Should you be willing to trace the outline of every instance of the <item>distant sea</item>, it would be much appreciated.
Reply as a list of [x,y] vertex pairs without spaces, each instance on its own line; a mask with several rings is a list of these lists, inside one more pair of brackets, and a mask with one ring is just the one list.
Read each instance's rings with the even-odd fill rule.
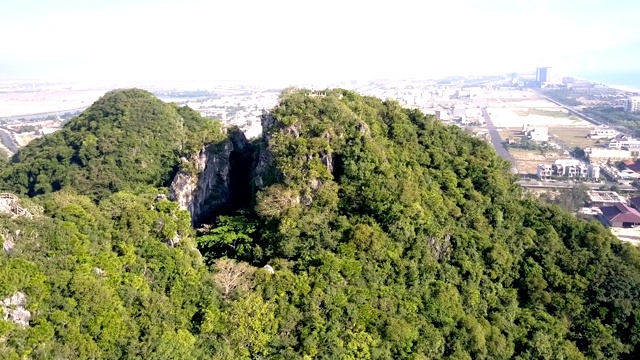
[[595,82],[599,82],[609,86],[623,86],[627,88],[640,89],[640,70],[636,71],[622,72],[596,72],[575,74],[576,77],[586,80]]

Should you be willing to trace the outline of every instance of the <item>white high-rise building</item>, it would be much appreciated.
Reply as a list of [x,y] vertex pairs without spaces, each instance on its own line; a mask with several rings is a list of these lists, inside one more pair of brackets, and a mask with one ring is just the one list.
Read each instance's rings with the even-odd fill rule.
[[594,180],[599,180],[600,176],[600,166],[597,164],[589,164],[588,171],[588,177]]
[[624,110],[627,112],[640,112],[640,96],[634,96],[626,99],[625,98],[624,106]]
[[536,69],[536,81],[538,84],[542,84],[552,82],[552,76],[551,67],[540,67]]

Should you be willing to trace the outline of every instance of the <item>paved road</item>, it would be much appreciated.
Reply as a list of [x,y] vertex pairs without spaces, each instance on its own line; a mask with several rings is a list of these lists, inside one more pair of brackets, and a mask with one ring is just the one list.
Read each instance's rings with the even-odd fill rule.
[[5,129],[0,129],[0,134],[1,140],[5,147],[7,147],[11,152],[16,153],[19,149],[18,145],[14,142],[8,131],[4,130]]
[[[551,182],[545,181],[533,180],[527,181],[523,180],[516,183],[523,187],[538,188],[571,188],[583,184],[592,190],[599,190],[602,184],[598,183],[587,183],[563,182],[557,181]],[[637,189],[632,186],[618,185],[621,191],[636,191]]]
[[482,108],[481,110],[488,130],[491,138],[491,142],[495,150],[498,154],[501,157],[505,160],[510,162],[515,165],[513,159],[505,147],[503,146],[501,137],[497,129],[492,122],[486,108]]

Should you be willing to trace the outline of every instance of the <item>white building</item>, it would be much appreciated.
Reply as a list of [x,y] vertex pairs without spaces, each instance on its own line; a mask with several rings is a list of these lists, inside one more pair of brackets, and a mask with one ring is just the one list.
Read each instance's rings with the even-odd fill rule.
[[522,131],[526,137],[530,140],[541,142],[547,142],[549,139],[548,127],[530,127],[526,123],[523,127]]
[[598,165],[589,166],[577,159],[558,159],[552,165],[546,164],[539,164],[537,168],[537,174],[540,179],[548,178],[552,176],[559,177],[578,178],[583,179],[590,178],[596,180],[598,180],[600,176],[600,169]]
[[605,125],[602,125],[590,131],[589,137],[593,139],[613,139],[618,135],[618,131],[612,129]]
[[640,96],[634,96],[626,99],[625,98],[624,105],[624,110],[627,112],[640,112]]
[[557,163],[552,166],[552,168],[554,171],[554,175],[561,177],[561,176],[565,176],[569,178],[588,178],[588,168],[586,164],[578,162],[577,164],[570,164],[572,163],[567,164]]
[[597,164],[589,164],[588,169],[588,177],[594,180],[599,180],[600,178],[600,166]]
[[590,159],[607,160],[625,160],[633,158],[631,151],[627,150],[609,149],[599,148],[585,148],[585,153],[587,153]]
[[632,157],[640,157],[640,140],[630,139],[623,140],[613,139],[608,145],[608,149],[621,149],[630,151]]
[[581,162],[580,160],[576,159],[557,159],[556,161],[555,159],[554,165],[560,165],[565,167],[572,166],[578,166]]
[[441,110],[435,110],[435,115],[437,120],[443,121],[447,121],[451,120],[451,116],[448,112],[447,110],[443,109]]
[[549,67],[540,67],[536,69],[536,82],[540,84],[546,83],[551,81],[552,75],[551,68]]
[[537,174],[538,178],[543,179],[547,179],[553,176],[553,170],[551,166],[552,165],[544,164],[539,164],[537,168]]
[[613,149],[632,148],[636,148],[640,146],[640,140],[630,139],[612,139],[608,145],[608,148]]

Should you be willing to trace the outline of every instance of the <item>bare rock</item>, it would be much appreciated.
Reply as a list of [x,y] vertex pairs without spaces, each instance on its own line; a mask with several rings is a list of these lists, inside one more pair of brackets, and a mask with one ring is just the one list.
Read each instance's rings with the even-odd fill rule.
[[13,236],[12,236],[5,230],[0,236],[2,239],[2,246],[4,251],[8,253],[9,252],[14,248],[15,244]]
[[0,213],[5,213],[10,215],[14,217],[19,216],[27,217],[32,219],[33,216],[28,210],[22,207],[20,203],[20,199],[15,195],[10,193],[0,193]]
[[267,272],[271,273],[269,274],[274,274],[275,272],[273,268],[269,265],[268,264],[263,267]]
[[333,158],[331,153],[327,153],[321,156],[323,157],[321,158],[322,162],[326,167],[329,173],[332,174],[334,169],[333,164]]
[[370,130],[368,126],[365,122],[360,121],[358,124],[358,131],[362,134],[369,136],[370,136]]
[[177,235],[173,237],[174,238],[168,240],[166,244],[173,248],[174,248],[179,244],[181,239],[179,235],[175,234]]
[[312,196],[308,194],[305,194],[300,197],[300,203],[301,203],[306,206],[310,206],[312,204],[313,200]]
[[31,317],[31,313],[26,309],[27,301],[27,296],[23,292],[19,291],[10,296],[0,301],[0,305],[2,308],[4,316],[4,320],[7,321],[12,322],[23,328],[28,326]]
[[[191,215],[194,225],[198,222],[201,217],[217,205],[225,203],[228,199],[229,195],[230,166],[229,159],[233,146],[231,142],[227,140],[223,144],[209,145],[193,156],[190,161],[198,172],[193,174],[183,170],[178,172],[171,183],[169,199],[178,202],[180,209],[187,209]],[[215,199],[209,199],[213,194],[217,195]]]
[[274,116],[270,113],[266,111],[263,111],[263,113],[261,117],[261,124],[263,131],[263,136],[267,138],[268,131],[272,129],[277,123],[277,121]]
[[319,179],[315,178],[313,178],[310,182],[310,187],[314,190],[315,190],[319,189],[322,184],[322,183]]
[[289,126],[285,129],[285,133],[290,136],[291,136],[296,139],[300,137],[300,126],[299,124],[296,124]]

